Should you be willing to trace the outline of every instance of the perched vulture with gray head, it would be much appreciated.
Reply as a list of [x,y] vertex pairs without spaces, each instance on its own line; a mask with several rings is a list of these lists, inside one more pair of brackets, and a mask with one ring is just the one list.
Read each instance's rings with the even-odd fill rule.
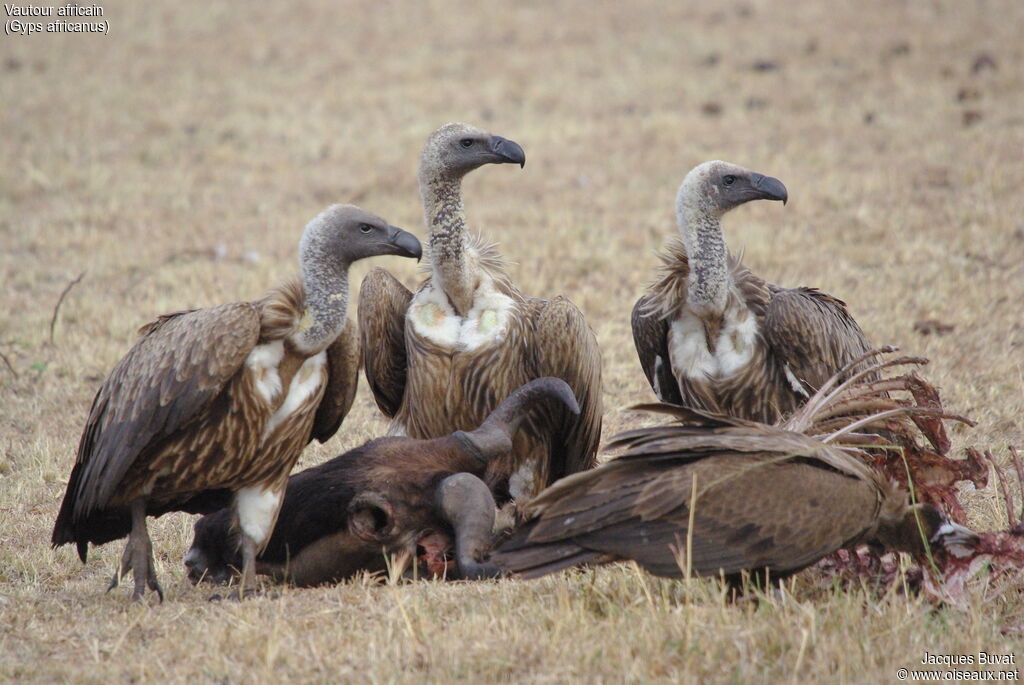
[[288,282],[270,291],[263,299],[164,315],[141,329],[138,341],[104,381],[94,400],[52,536],[53,546],[74,542],[84,563],[89,543],[99,544],[130,535],[111,589],[130,570],[134,570],[134,598],[141,598],[147,587],[163,597],[152,563],[152,549],[145,518],[175,510],[205,514],[234,500],[236,522],[242,534],[243,590],[253,588],[255,556],[270,537],[288,475],[306,444],[314,437],[323,442],[334,434],[351,405],[356,388],[359,360],[358,337],[347,317],[348,266],[356,260],[379,255],[421,256],[421,247],[416,237],[352,205],[333,205],[307,224],[299,246],[301,281]]
[[366,378],[380,409],[393,420],[392,432],[416,438],[433,438],[478,426],[503,398],[531,379],[550,375],[566,381],[579,401],[581,413],[578,417],[564,408],[533,412],[517,435],[511,454],[490,464],[485,479],[500,501],[530,497],[558,478],[594,466],[601,430],[601,360],[596,340],[578,308],[561,296],[548,300],[523,295],[509,279],[494,247],[469,238],[460,191],[463,175],[485,164],[526,163],[520,145],[465,124],[447,124],[430,135],[420,159],[419,181],[430,238],[430,276],[414,294],[380,268],[369,273],[361,287],[358,314]]
[[633,336],[640,362],[651,386],[662,401],[769,423],[791,412],[817,390],[826,379],[871,348],[868,341],[842,301],[812,288],[781,288],[758,277],[727,252],[720,221],[727,211],[752,200],[788,200],[787,190],[781,181],[720,160],[702,163],[687,174],[677,194],[676,213],[681,236],[669,243],[661,276],[635,305],[632,315]]

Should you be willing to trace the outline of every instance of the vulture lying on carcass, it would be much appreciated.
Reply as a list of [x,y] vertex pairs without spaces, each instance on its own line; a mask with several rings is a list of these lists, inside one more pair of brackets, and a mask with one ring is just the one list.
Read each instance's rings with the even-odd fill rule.
[[702,163],[687,174],[677,193],[676,213],[680,236],[669,243],[661,275],[634,307],[632,315],[633,337],[641,365],[655,394],[664,402],[771,424],[801,405],[830,377],[869,350],[868,341],[842,301],[812,288],[783,288],[758,277],[727,251],[721,224],[723,215],[738,206],[754,200],[787,201],[788,193],[781,181],[720,160]]
[[[610,447],[627,449],[622,455],[596,469],[564,478],[524,506],[525,521],[489,558],[502,568],[531,579],[574,565],[632,559],[655,575],[681,577],[687,569],[696,575],[724,576],[735,583],[745,571],[777,579],[796,572],[837,550],[867,543],[953,563],[993,549],[982,536],[954,522],[943,510],[963,467],[972,467],[972,459],[952,460],[929,449],[919,437],[939,443],[942,419],[966,420],[943,411],[921,387],[931,388],[915,374],[876,378],[885,367],[924,362],[910,357],[869,365],[842,382],[871,352],[828,379],[798,412],[776,426],[670,405],[641,405],[641,409],[673,415],[679,422],[628,431],[613,438]],[[886,474],[899,467],[916,484],[917,503],[911,504],[908,490]],[[879,454],[887,454],[892,466],[879,463]]]
[[529,380],[550,375],[567,381],[582,408],[578,416],[561,407],[529,416],[515,439],[514,449],[490,465],[484,478],[500,502],[528,499],[560,477],[593,467],[601,433],[601,358],[596,339],[579,309],[562,295],[547,300],[524,295],[509,278],[494,246],[472,239],[467,230],[461,190],[463,177],[484,164],[525,163],[524,151],[516,143],[465,124],[452,123],[435,130],[426,143],[419,168],[420,187],[429,234],[430,275],[413,294],[383,269],[372,270],[361,286],[358,317],[366,378],[381,411],[393,420],[392,434],[429,439],[477,426],[504,397]]
[[146,517],[173,511],[209,513],[232,501],[242,536],[243,591],[253,587],[255,558],[270,536],[290,470],[312,437],[324,442],[335,433],[351,405],[356,387],[359,360],[357,336],[347,317],[348,267],[356,260],[383,254],[420,258],[422,249],[416,237],[352,205],[333,205],[307,224],[299,245],[300,282],[285,282],[262,299],[164,315],[141,329],[138,341],[112,371],[95,396],[52,536],[53,546],[74,542],[84,563],[89,543],[100,544],[129,535],[129,540],[110,588],[131,569],[134,573],[134,599],[140,599],[148,587],[164,598],[154,568]]
[[[491,462],[508,456],[516,433],[531,410],[564,408],[573,413],[580,411],[569,386],[558,378],[540,378],[516,390],[495,409],[477,429],[428,440],[405,437],[382,437],[291,477],[273,536],[257,560],[257,571],[300,586],[336,582],[362,570],[383,570],[385,561],[382,551],[419,555],[429,573],[455,578],[479,578],[497,575],[497,568],[480,561],[490,547],[495,517],[495,500],[481,478]],[[224,509],[196,521],[194,541],[184,560],[191,580],[226,581],[241,561],[230,511]],[[451,569],[445,558],[454,545],[455,566]]]

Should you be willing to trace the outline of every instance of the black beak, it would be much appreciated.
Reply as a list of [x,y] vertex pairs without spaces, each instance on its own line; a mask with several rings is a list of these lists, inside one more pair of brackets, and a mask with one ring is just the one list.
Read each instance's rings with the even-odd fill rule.
[[422,247],[420,241],[412,234],[402,229],[390,224],[388,232],[390,242],[396,249],[396,254],[402,256],[414,258],[418,261],[422,258]]
[[490,146],[491,152],[501,159],[499,163],[518,163],[522,169],[525,165],[525,153],[519,144],[499,136],[492,135],[490,139]]
[[776,178],[767,176],[757,173],[752,173],[750,177],[751,186],[759,195],[759,199],[765,199],[782,201],[784,206],[788,199],[788,191],[782,182]]

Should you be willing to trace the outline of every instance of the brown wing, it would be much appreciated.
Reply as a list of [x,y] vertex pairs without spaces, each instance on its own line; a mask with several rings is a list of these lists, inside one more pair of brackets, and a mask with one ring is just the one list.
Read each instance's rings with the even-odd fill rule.
[[361,363],[359,334],[355,323],[348,319],[342,332],[331,346],[327,349],[328,379],[324,394],[317,410],[310,439],[316,439],[323,444],[334,435],[353,404],[358,383],[358,375]]
[[376,402],[381,411],[390,418],[394,417],[401,405],[406,386],[407,364],[405,341],[405,316],[413,294],[386,271],[376,267],[362,281],[358,310],[359,330],[362,342],[362,355],[365,375]]
[[533,358],[534,377],[551,376],[563,379],[573,390],[581,411],[578,417],[562,407],[553,410],[549,418],[554,428],[551,459],[549,465],[549,483],[568,474],[592,468],[596,463],[596,453],[599,446],[602,418],[601,355],[595,336],[579,309],[566,298],[559,296],[547,302],[540,301],[532,316],[533,330],[528,352]]
[[81,439],[77,456],[54,532],[54,544],[72,541],[61,537],[71,533],[72,522],[104,507],[116,491],[127,470],[149,447],[167,438],[201,414],[241,367],[260,336],[260,316],[253,303],[243,302],[167,315],[141,329],[141,338],[115,367],[97,392]]
[[777,358],[786,364],[793,375],[804,385],[808,395],[812,394],[829,378],[849,363],[864,355],[871,349],[870,343],[841,300],[811,288],[779,289],[772,294],[764,315],[763,336]]
[[634,343],[641,365],[649,383],[660,400],[675,404],[683,403],[677,382],[672,372],[668,349],[668,338],[669,326],[667,320],[648,310],[652,295],[646,295],[637,301],[632,311],[631,321]]
[[569,559],[632,558],[656,575],[682,576],[679,560],[686,548],[693,478],[698,483],[690,568],[697,574],[711,575],[769,568],[780,574],[799,570],[825,555],[860,538],[872,525],[878,512],[878,492],[866,481],[803,462],[772,463],[772,455],[751,456],[732,453],[715,455],[695,462],[676,464],[662,460],[614,462],[577,477],[573,488],[564,488],[557,501],[548,500],[541,513],[491,557],[508,569],[531,576],[564,567]]

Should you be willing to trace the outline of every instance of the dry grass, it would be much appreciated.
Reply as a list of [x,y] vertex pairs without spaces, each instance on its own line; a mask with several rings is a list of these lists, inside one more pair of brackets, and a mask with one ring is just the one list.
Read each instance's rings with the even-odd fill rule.
[[[672,198],[685,170],[708,158],[729,159],[784,179],[793,201],[745,207],[729,217],[726,237],[756,271],[782,284],[814,284],[847,300],[870,337],[934,359],[928,373],[950,406],[978,419],[977,430],[955,432],[955,444],[1024,444],[1024,193],[1024,5],[1016,0],[834,3],[788,0],[723,3],[524,2],[486,9],[475,2],[105,3],[111,35],[4,37],[0,47],[0,124],[1,352],[0,384],[0,680],[226,682],[459,680],[464,681],[887,682],[924,653],[1022,652],[1019,639],[1001,637],[1000,627],[1024,622],[1020,592],[987,601],[984,582],[971,587],[967,608],[935,608],[918,598],[820,590],[803,576],[782,596],[736,607],[725,604],[713,583],[662,582],[626,566],[561,575],[533,583],[379,585],[363,580],[238,604],[207,604],[208,590],[188,586],[180,562],[190,537],[190,517],[169,515],[152,526],[167,603],[130,607],[125,591],[102,594],[122,546],[98,548],[83,569],[71,549],[49,550],[48,538],[92,394],[143,323],[157,312],[253,297],[295,269],[295,244],[304,222],[331,201],[353,201],[423,235],[414,171],[420,146],[431,129],[448,120],[474,121],[523,144],[530,164],[481,170],[466,183],[471,222],[502,243],[516,279],[531,294],[566,294],[582,307],[603,346],[607,436],[632,420],[620,407],[650,397],[632,349],[628,311],[657,263],[652,253],[673,230]],[[384,424],[363,391],[338,438],[303,455],[306,467],[382,432]],[[1003,525],[1000,503],[991,489],[967,495],[973,522],[984,529]],[[61,292],[82,270],[88,273],[63,302],[51,347],[49,321]],[[945,336],[921,336],[912,325],[927,318],[956,326]],[[393,258],[384,264],[412,284],[414,266]],[[981,52],[994,58],[996,69],[971,70]]]

